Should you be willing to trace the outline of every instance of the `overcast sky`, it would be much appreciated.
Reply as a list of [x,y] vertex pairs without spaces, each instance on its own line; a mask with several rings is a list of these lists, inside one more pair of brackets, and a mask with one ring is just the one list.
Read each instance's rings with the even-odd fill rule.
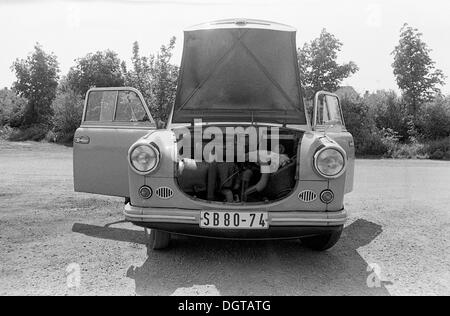
[[[82,0],[74,1],[0,0],[0,27],[1,33],[0,66],[0,87],[10,87],[15,78],[9,67],[17,57],[24,58],[33,48],[35,42],[41,43],[46,51],[55,52],[60,64],[61,74],[65,74],[74,63],[74,59],[99,50],[111,49],[117,52],[120,58],[129,62],[133,41],[139,41],[143,55],[154,52],[173,35],[179,39],[173,61],[179,64],[181,57],[183,30],[191,25],[218,19],[237,17],[264,19],[291,25],[297,28],[297,46],[316,38],[323,28],[336,35],[344,44],[339,61],[354,61],[360,68],[359,72],[344,81],[344,85],[352,85],[359,91],[383,89],[397,89],[391,66],[393,58],[390,54],[398,41],[399,30],[405,21],[421,30],[424,39],[433,50],[431,56],[446,75],[450,77],[450,1],[446,0],[338,0],[323,0],[319,1],[305,0],[174,0],[170,1],[134,0],[112,0],[108,1]],[[444,93],[450,93],[450,84],[443,88]]]

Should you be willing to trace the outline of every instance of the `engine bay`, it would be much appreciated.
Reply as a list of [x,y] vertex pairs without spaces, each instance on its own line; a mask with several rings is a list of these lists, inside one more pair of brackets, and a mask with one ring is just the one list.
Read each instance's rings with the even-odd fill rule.
[[[248,136],[245,140],[245,158],[241,159],[235,154],[231,160],[229,156],[225,159],[210,161],[206,159],[194,159],[193,154],[183,157],[179,150],[179,157],[176,175],[176,179],[181,190],[193,198],[208,201],[231,203],[266,203],[284,198],[291,193],[296,183],[297,165],[297,155],[303,132],[286,128],[280,128],[276,136],[278,141],[274,142],[270,132],[267,137],[268,141],[263,147],[258,139],[258,144],[253,147],[250,146]],[[203,139],[199,142],[191,141],[193,151],[197,148],[205,148],[207,140]],[[262,152],[266,153],[266,160],[259,159]],[[234,136],[226,135],[226,140]],[[235,140],[232,146],[237,146]],[[250,157],[258,157],[256,160]]]

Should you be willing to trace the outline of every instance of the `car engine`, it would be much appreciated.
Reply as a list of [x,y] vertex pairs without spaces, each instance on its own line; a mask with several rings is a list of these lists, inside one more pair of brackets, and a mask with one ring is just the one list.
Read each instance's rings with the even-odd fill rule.
[[[177,176],[178,185],[183,192],[194,198],[209,201],[232,203],[258,202],[265,203],[281,199],[290,194],[296,183],[297,158],[298,146],[302,136],[301,132],[285,129],[280,135],[277,151],[268,150],[269,156],[276,161],[269,172],[263,167],[268,164],[260,161],[252,162],[247,159],[243,162],[232,161],[222,162],[215,162],[197,161],[192,158],[181,158],[178,163]],[[251,152],[246,152],[247,158]]]

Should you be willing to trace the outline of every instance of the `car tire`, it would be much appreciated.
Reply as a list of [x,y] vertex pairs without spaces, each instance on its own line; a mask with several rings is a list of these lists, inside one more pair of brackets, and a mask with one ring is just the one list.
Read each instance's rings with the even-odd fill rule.
[[339,240],[342,233],[343,227],[342,225],[338,230],[331,233],[320,235],[302,238],[301,241],[304,246],[312,250],[319,251],[324,251],[329,249],[333,247]]
[[152,229],[151,228],[150,234],[148,240],[148,248],[152,250],[160,250],[168,248],[169,244],[170,244],[171,234],[163,231]]

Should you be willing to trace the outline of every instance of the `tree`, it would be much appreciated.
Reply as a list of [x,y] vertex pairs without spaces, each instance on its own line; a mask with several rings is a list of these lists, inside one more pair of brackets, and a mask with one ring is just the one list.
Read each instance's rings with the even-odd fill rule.
[[25,98],[18,96],[16,92],[12,89],[5,88],[0,90],[0,126],[7,125],[14,127],[18,127],[22,124],[24,112],[26,108],[28,102]]
[[51,104],[55,96],[58,83],[58,78],[59,69],[57,59],[53,53],[47,54],[37,42],[34,48],[34,52],[25,59],[17,59],[13,64],[11,68],[16,73],[17,81],[13,83],[13,87],[21,97],[25,97],[28,101],[25,111],[22,126],[28,126],[35,124],[41,124],[50,125],[50,120],[52,113]]
[[67,83],[73,91],[84,96],[91,87],[105,87],[124,86],[124,79],[121,67],[121,62],[116,53],[110,50],[106,50],[106,51],[87,54],[86,56],[76,60],[76,65],[69,70],[67,77]]
[[133,87],[139,90],[142,94],[146,102],[150,107],[154,102],[153,87],[153,82],[151,66],[148,58],[144,56],[140,56],[139,45],[137,41],[133,43],[133,54],[131,59],[132,65],[132,70],[128,72],[125,62],[122,62],[122,70],[125,76],[125,82],[127,86]]
[[339,89],[336,92],[340,98],[346,127],[353,136],[355,144],[355,150],[358,155],[383,155],[387,150],[385,145],[383,144],[380,130],[376,127],[370,107],[359,95],[359,94],[350,87],[346,87],[345,89]]
[[385,129],[390,129],[400,136],[400,140],[405,141],[408,139],[408,123],[407,108],[403,99],[397,95],[396,91],[391,91],[381,90],[365,95],[364,100],[372,112],[372,116],[375,121],[376,125],[380,130]]
[[419,108],[423,103],[433,100],[434,96],[441,91],[437,87],[443,84],[445,77],[442,71],[435,68],[435,63],[428,54],[432,51],[422,39],[422,33],[405,23],[400,32],[400,41],[392,53],[394,56],[394,61],[392,65],[398,86],[402,90],[404,99],[408,105],[408,113],[416,119]]
[[52,104],[53,112],[54,110],[53,123],[54,140],[60,142],[66,143],[67,142],[72,142],[75,131],[80,125],[84,104],[84,100],[82,95],[72,90],[67,82],[67,78],[62,78],[60,81],[55,99]]
[[169,112],[175,100],[179,67],[171,63],[171,60],[175,46],[176,38],[172,37],[167,45],[162,45],[157,54],[151,54],[148,58],[140,55],[138,42],[133,43],[132,69],[128,71],[124,62],[122,68],[125,75],[125,79],[126,85],[134,87],[141,91],[144,97],[152,115],[158,123],[167,122]]
[[420,112],[420,116],[418,124],[421,131],[425,138],[429,140],[435,140],[445,138],[450,136],[450,96],[446,97],[442,95],[438,95],[433,102],[428,103],[424,104],[423,108]]
[[332,34],[323,29],[319,37],[309,43],[305,43],[302,49],[298,49],[298,60],[301,79],[301,83],[307,98],[311,98],[315,92],[322,90],[333,91],[337,90],[342,80],[348,77],[359,70],[354,61],[339,65],[336,60],[343,44]]

